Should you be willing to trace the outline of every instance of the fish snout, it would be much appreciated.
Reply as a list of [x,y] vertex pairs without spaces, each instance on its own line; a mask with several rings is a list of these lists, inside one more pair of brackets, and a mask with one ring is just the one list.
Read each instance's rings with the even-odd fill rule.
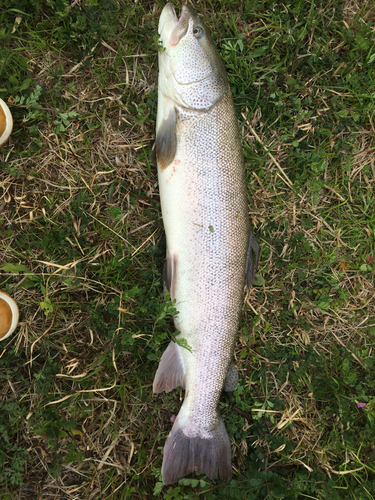
[[178,44],[180,40],[184,37],[187,32],[189,25],[189,21],[191,14],[188,7],[184,5],[182,8],[181,15],[171,34],[169,42],[172,47]]

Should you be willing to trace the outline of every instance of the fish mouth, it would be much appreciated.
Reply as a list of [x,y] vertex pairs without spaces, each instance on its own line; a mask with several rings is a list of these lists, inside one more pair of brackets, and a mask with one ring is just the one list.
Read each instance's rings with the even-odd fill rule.
[[173,4],[169,3],[163,8],[160,18],[159,25],[159,33],[162,41],[166,46],[167,42],[172,46],[175,46],[187,32],[189,24],[190,13],[189,8],[185,4],[182,8],[180,18],[177,15]]

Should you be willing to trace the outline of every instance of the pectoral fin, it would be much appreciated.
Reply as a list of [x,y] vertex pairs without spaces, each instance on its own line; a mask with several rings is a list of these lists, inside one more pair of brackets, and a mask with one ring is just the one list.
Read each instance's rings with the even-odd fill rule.
[[251,232],[249,242],[247,254],[246,271],[245,270],[246,278],[246,285],[247,289],[250,289],[251,285],[255,278],[256,271],[258,266],[259,258],[259,245],[253,232]]
[[238,376],[238,372],[233,362],[232,362],[229,367],[226,379],[224,385],[223,390],[226,392],[233,392],[236,388],[238,384],[239,377]]
[[156,138],[155,147],[156,159],[161,170],[167,168],[174,159],[176,155],[177,142],[176,133],[176,123],[177,117],[175,108],[173,106],[169,112],[168,117],[163,119],[157,131]]

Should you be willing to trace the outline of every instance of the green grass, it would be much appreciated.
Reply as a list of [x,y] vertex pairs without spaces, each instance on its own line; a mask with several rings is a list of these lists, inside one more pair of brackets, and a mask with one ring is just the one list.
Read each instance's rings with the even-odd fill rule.
[[20,325],[15,334],[0,345],[0,493],[1,499],[54,497],[60,499],[275,499],[374,499],[375,484],[375,428],[374,357],[375,321],[374,254],[375,235],[374,166],[375,100],[374,2],[290,0],[284,3],[268,1],[208,0],[196,4],[211,28],[228,73],[244,141],[250,217],[262,249],[257,285],[245,296],[240,335],[235,354],[241,380],[236,392],[222,396],[221,411],[232,442],[234,476],[230,482],[210,481],[207,477],[194,475],[162,488],[160,472],[164,442],[180,406],[180,390],[154,397],[151,386],[158,361],[173,333],[173,304],[163,302],[162,270],[165,251],[156,173],[147,160],[154,138],[157,97],[157,25],[163,2],[96,0],[69,3],[64,0],[5,0],[0,16],[0,97],[8,102],[15,120],[12,138],[0,151],[0,288],[15,297],[21,309]]

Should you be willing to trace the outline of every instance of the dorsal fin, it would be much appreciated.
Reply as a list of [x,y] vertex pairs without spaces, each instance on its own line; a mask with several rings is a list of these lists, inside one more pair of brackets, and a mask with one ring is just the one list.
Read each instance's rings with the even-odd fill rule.
[[246,276],[246,285],[247,289],[250,289],[251,285],[255,278],[256,271],[258,266],[260,249],[259,250],[259,245],[253,232],[251,232],[250,235],[247,254],[247,258],[245,274]]

